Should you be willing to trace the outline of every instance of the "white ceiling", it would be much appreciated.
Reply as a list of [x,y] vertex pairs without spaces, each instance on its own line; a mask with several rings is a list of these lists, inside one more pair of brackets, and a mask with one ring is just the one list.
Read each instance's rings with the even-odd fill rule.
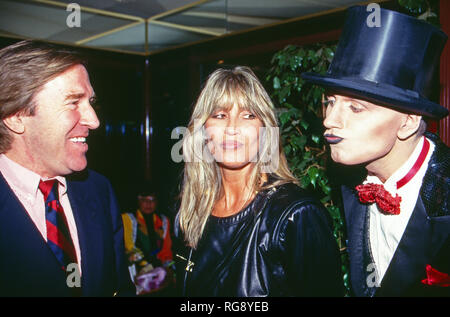
[[[60,43],[145,55],[171,48],[217,37],[232,33],[285,22],[289,20],[348,7],[357,4],[361,4],[362,0],[204,0],[200,1],[186,0],[63,0],[59,1],[47,0],[0,0],[0,36],[37,39]],[[66,11],[68,3],[76,3],[81,7],[80,16],[80,27],[68,27],[66,20],[73,11]]]

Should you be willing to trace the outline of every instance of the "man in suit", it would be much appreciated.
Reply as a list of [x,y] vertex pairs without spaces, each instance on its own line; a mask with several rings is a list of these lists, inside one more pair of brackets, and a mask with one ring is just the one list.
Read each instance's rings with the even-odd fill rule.
[[450,178],[450,150],[438,137],[426,131],[425,118],[438,120],[448,115],[448,109],[429,100],[434,86],[435,73],[447,36],[439,29],[423,21],[392,11],[381,9],[379,27],[367,22],[371,13],[361,6],[349,8],[346,22],[333,60],[326,74],[303,73],[303,78],[326,88],[325,137],[330,145],[331,157],[335,162],[346,165],[364,167],[367,177],[354,184],[344,184],[342,191],[348,239],[348,251],[350,259],[350,279],[353,293],[357,296],[405,296],[450,295]]
[[125,261],[123,241],[123,229],[119,211],[112,187],[107,179],[94,171],[85,169],[87,165],[86,154],[89,131],[99,126],[99,121],[91,104],[95,97],[86,69],[79,58],[72,52],[46,44],[33,41],[22,41],[0,50],[0,256],[0,296],[99,296],[132,295],[133,291]]

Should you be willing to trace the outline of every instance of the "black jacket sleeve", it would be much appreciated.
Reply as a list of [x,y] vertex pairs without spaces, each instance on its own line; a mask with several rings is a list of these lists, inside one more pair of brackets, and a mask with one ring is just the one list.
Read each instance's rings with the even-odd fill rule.
[[331,218],[326,209],[318,203],[310,202],[300,202],[291,207],[283,223],[280,233],[280,239],[283,261],[285,266],[287,283],[291,289],[292,293],[298,296],[343,296],[344,292],[341,270],[340,256],[336,241],[333,235]]

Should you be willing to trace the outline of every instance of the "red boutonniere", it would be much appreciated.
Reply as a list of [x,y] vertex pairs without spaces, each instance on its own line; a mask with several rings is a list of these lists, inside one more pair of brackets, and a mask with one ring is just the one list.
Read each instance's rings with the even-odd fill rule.
[[384,185],[368,183],[370,184],[359,185],[355,187],[358,192],[359,199],[361,203],[376,203],[379,208],[383,213],[387,214],[396,215],[400,214],[400,206],[401,198],[398,194],[394,197],[382,186]]
[[426,270],[427,278],[422,280],[421,282],[426,285],[430,285],[444,287],[450,287],[450,277],[448,274],[441,272],[431,267],[431,265],[426,265]]

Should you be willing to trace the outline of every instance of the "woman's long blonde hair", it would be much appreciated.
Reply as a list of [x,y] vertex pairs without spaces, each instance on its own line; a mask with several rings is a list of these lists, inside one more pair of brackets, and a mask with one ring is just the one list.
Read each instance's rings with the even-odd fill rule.
[[[206,137],[204,127],[206,120],[218,109],[229,108],[234,104],[253,113],[263,124],[263,128],[272,127],[260,134],[260,146],[258,159],[255,163],[249,182],[252,191],[257,191],[288,182],[298,183],[290,171],[281,145],[278,130],[278,125],[272,101],[254,73],[249,67],[239,66],[230,70],[226,69],[218,69],[210,75],[196,102],[188,127],[188,132],[183,141],[183,155],[185,163],[181,195],[181,203],[179,213],[180,226],[188,246],[196,248],[215,203],[219,198],[222,188],[222,183],[220,169],[205,145]],[[264,188],[261,183],[261,176],[269,170],[270,175],[277,180]],[[276,160],[262,160],[261,157],[276,157]]]

